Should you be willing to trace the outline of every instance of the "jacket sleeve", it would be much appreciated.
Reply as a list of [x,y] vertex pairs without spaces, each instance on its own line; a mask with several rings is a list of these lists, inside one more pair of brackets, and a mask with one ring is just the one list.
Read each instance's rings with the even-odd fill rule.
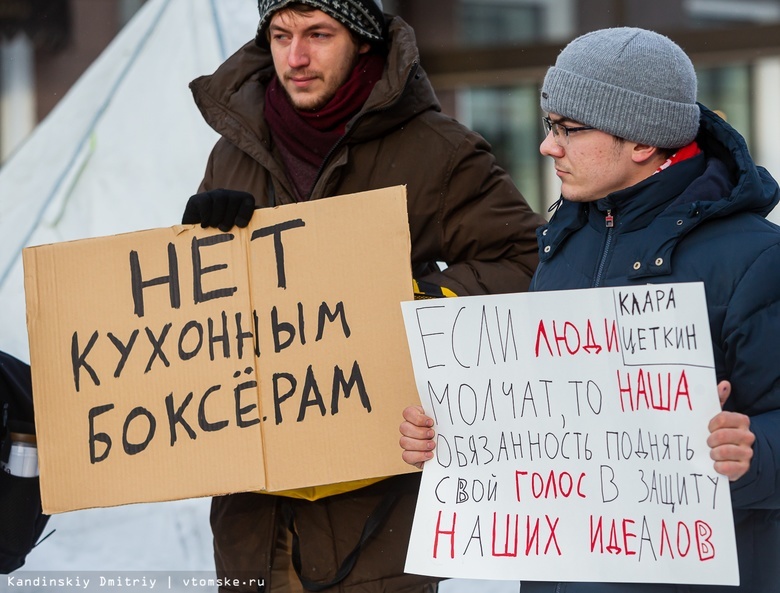
[[780,508],[780,469],[778,465],[780,438],[780,409],[751,416],[751,429],[756,438],[751,466],[747,474],[735,482],[731,484],[732,505],[736,508],[751,509],[775,509]]
[[204,173],[204,176],[197,190],[199,193],[215,189],[213,182],[213,175],[215,155],[217,149],[216,145],[210,153],[207,162]]
[[780,509],[780,364],[778,364],[776,344],[780,333],[780,282],[775,281],[777,272],[780,267],[780,245],[774,245],[761,253],[740,280],[730,301],[724,325],[726,369],[727,376],[721,377],[732,381],[732,393],[724,408],[749,415],[751,422],[751,430],[756,436],[750,468],[747,474],[731,484],[732,504],[736,508]]
[[439,223],[432,232],[438,233],[437,239],[442,262],[447,266],[444,271],[431,273],[418,279],[440,285],[450,289],[458,295],[519,292],[526,291],[538,262],[537,245],[535,230],[546,221],[531,209],[506,172],[498,166],[487,142],[476,133],[467,132],[464,139],[452,153],[441,187],[438,219]]

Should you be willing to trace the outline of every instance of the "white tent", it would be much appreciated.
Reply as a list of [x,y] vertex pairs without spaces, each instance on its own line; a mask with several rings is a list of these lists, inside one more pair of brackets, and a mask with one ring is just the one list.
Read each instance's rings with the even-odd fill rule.
[[[0,349],[29,361],[26,327],[21,252],[25,246],[167,226],[179,223],[187,198],[196,190],[216,136],[202,120],[192,100],[188,84],[195,76],[212,72],[231,52],[253,37],[257,21],[256,0],[149,0],[0,171],[0,232],[4,246],[0,254]],[[200,499],[76,512],[53,516],[45,532],[57,531],[29,555],[25,566],[13,575],[54,573],[50,571],[94,571],[82,575],[97,585],[100,576],[117,577],[119,571],[144,571],[153,579],[152,571],[213,571],[207,499]]]
[[0,232],[4,246],[0,253],[0,349],[29,361],[25,317],[21,250],[26,246],[168,226],[179,223],[187,198],[198,188],[209,150],[217,137],[200,118],[187,85],[196,76],[212,72],[229,54],[253,37],[257,21],[257,3],[253,0],[149,0],[0,171]]

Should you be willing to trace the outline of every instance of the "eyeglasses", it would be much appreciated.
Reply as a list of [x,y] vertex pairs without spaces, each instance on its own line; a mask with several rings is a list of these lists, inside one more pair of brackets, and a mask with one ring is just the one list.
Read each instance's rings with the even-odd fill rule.
[[596,129],[596,128],[589,126],[577,126],[579,127],[566,126],[560,123],[552,121],[549,117],[543,117],[542,120],[546,137],[552,130],[554,141],[560,146],[568,145],[569,141],[569,136],[571,133]]

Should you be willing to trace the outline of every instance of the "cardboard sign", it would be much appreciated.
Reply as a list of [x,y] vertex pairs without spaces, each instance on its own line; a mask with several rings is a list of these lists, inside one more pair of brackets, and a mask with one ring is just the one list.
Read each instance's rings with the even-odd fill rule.
[[551,581],[738,584],[738,567],[728,479],[714,471],[707,444],[709,420],[720,411],[703,284],[695,283],[446,299],[402,304],[418,389],[424,408],[436,423],[436,457],[425,465],[406,565],[407,572],[448,577]]
[[31,248],[23,252],[43,505],[47,514],[85,508],[249,491],[278,491],[403,473],[410,470],[399,458],[398,417],[415,388],[398,302],[411,299],[410,244],[404,187],[394,188],[256,211],[249,227],[224,233],[195,226],[182,226]]

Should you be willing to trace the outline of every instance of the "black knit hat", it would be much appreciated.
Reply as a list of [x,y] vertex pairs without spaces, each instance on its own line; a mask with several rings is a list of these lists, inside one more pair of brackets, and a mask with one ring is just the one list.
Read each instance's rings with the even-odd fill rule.
[[338,21],[348,28],[358,36],[369,41],[381,41],[384,37],[384,22],[382,0],[258,0],[258,7],[260,18],[257,30],[256,43],[264,48],[268,46],[266,31],[273,14],[291,4],[299,3],[311,6],[325,13]]

